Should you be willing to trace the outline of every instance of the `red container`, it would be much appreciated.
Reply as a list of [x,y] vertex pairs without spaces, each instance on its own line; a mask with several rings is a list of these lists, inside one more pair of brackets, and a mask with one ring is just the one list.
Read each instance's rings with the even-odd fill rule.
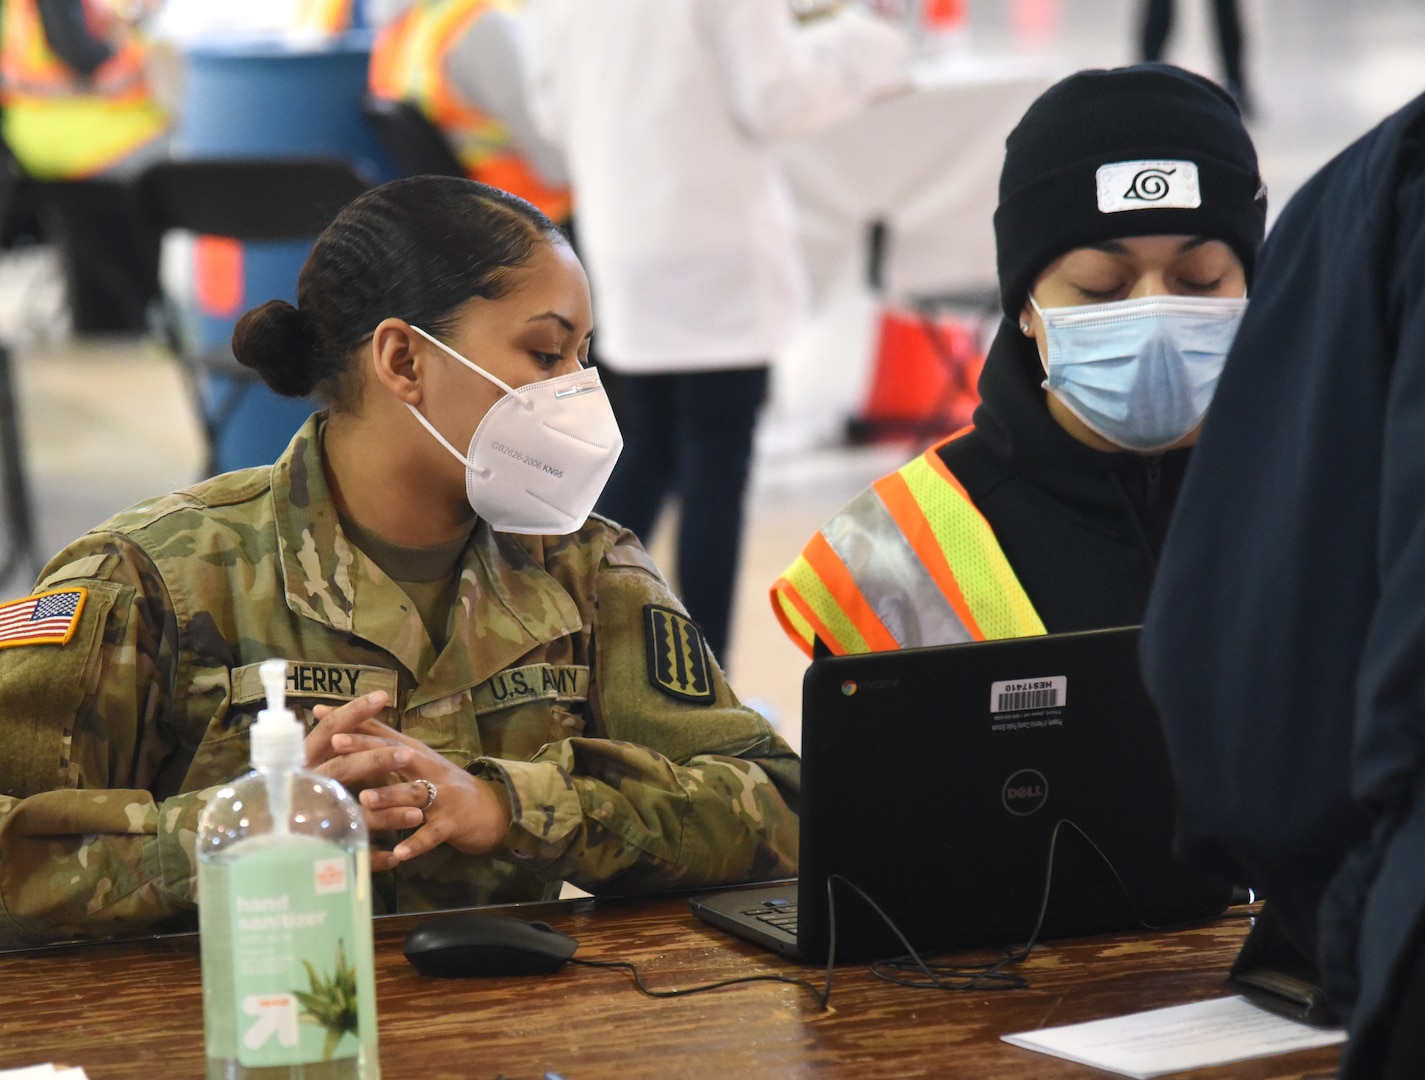
[[888,307],[881,312],[877,353],[866,405],[849,427],[854,441],[909,438],[928,439],[951,433],[970,423],[973,412],[979,401],[977,383],[984,361],[978,317],[950,314],[934,314],[901,307]]
[[922,0],[921,13],[922,26],[927,30],[938,31],[954,30],[962,28],[966,24],[967,12],[966,0]]

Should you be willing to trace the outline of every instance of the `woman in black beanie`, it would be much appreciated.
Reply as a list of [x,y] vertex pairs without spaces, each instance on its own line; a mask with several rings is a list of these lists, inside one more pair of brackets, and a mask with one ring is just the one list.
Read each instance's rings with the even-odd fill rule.
[[866,490],[824,526],[772,589],[773,608],[790,636],[809,653],[845,653],[1137,624],[1142,618],[1168,520],[1195,440],[1241,315],[1265,227],[1266,197],[1253,146],[1232,98],[1208,80],[1166,64],[1078,72],[1053,86],[1034,103],[1008,138],[995,223],[1003,322],[984,366],[974,423]]

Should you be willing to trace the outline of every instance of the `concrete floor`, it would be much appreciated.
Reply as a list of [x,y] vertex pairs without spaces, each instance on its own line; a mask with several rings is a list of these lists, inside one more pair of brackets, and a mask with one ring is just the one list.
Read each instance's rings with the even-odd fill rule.
[[[191,481],[198,473],[200,437],[179,371],[156,347],[134,339],[76,340],[68,332],[51,256],[41,250],[0,258],[0,326],[17,347],[16,367],[40,549],[46,556],[123,505]],[[1410,0],[1245,0],[1243,6],[1257,114],[1251,124],[1274,205],[1278,209],[1311,172],[1372,125],[1425,88],[1425,4]],[[919,449],[913,445],[795,448],[766,430],[755,462],[729,669],[739,693],[765,710],[796,746],[799,742],[800,679],[806,662],[773,622],[766,589],[822,521],[876,476],[897,466]],[[1120,0],[972,0],[970,48],[988,53],[1040,56],[1075,67],[1112,66],[1134,60],[1133,30],[1138,4]],[[1207,3],[1179,3],[1179,24],[1168,59],[1209,75],[1217,75]],[[0,596],[21,595],[31,582],[28,571],[0,582]],[[666,527],[649,539],[656,557],[668,565]]]

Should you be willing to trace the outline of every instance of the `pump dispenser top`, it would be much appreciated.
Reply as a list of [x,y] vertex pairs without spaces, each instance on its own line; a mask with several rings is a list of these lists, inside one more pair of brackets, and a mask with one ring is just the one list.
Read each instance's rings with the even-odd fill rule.
[[281,658],[263,661],[259,668],[259,676],[265,691],[267,707],[259,712],[257,720],[250,729],[250,754],[253,768],[291,769],[302,767],[305,762],[303,727],[294,714],[285,704],[285,689],[287,674],[287,662]]

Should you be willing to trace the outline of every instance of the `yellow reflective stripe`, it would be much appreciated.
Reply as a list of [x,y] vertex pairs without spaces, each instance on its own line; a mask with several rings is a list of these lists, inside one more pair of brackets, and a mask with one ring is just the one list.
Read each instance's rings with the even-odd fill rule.
[[38,179],[76,178],[100,171],[162,134],[168,125],[164,112],[151,102],[127,104],[94,99],[77,98],[66,100],[33,100],[12,103],[3,110],[4,138],[26,173]]
[[986,639],[1004,638],[1045,634],[1044,626],[997,541],[987,521],[947,471],[944,475],[930,462],[933,449],[898,470],[931,529],[970,612]]
[[791,603],[779,598],[779,608],[788,623],[795,629],[797,634],[807,645],[808,650],[814,649],[815,633],[810,623],[804,619],[799,610]]
[[[865,638],[804,556],[799,556],[782,576],[791,592],[818,619],[823,622],[831,638],[825,642],[834,652],[861,653],[871,651]],[[793,606],[793,600],[779,595],[778,600],[784,607]]]

